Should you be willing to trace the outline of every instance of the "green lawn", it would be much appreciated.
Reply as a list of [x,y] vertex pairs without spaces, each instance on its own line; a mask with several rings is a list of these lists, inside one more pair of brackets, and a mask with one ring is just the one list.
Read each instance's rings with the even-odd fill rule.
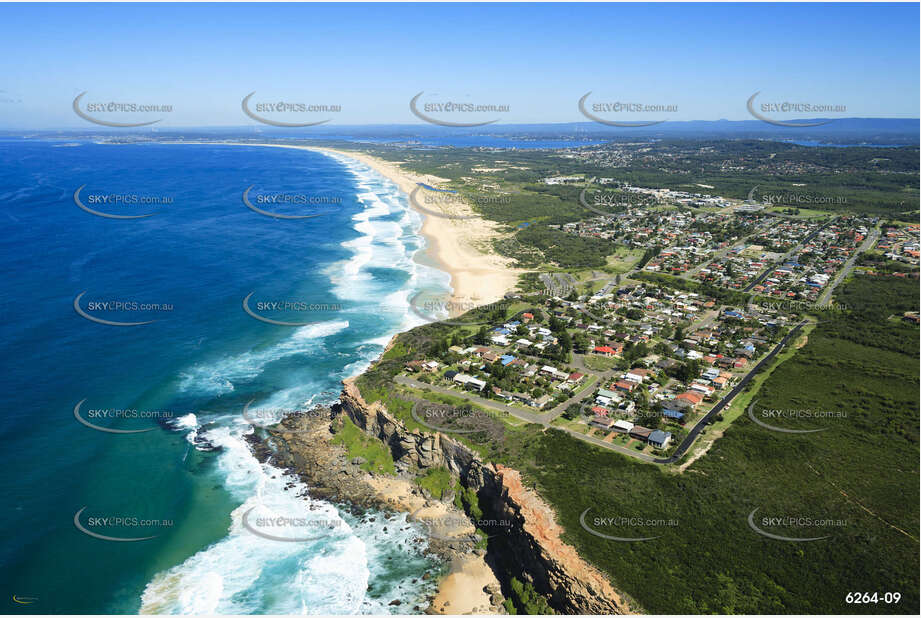
[[620,362],[618,358],[611,358],[591,353],[585,355],[585,366],[594,371],[603,372],[613,368],[617,367]]
[[624,247],[618,247],[614,254],[608,256],[606,265],[604,270],[612,274],[617,274],[626,272],[632,269],[644,254],[644,250]]

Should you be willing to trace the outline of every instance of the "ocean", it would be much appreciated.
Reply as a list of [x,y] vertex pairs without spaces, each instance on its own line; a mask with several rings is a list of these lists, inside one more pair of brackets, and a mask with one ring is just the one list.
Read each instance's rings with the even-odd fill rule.
[[[440,566],[424,554],[423,530],[406,521],[354,516],[332,504],[306,498],[302,484],[252,457],[243,437],[254,430],[246,405],[266,423],[287,411],[335,401],[343,378],[359,373],[380,354],[391,336],[418,323],[407,302],[419,290],[448,291],[449,276],[415,258],[424,247],[420,219],[394,184],[355,160],[292,149],[240,146],[147,144],[107,145],[81,141],[0,140],[0,192],[5,232],[0,243],[4,279],[2,305],[2,476],[4,538],[0,545],[0,571],[8,589],[7,608],[18,613],[385,613],[423,602],[434,583],[420,576]],[[242,519],[249,512],[275,517],[317,519],[331,524],[308,540],[287,543],[253,534]],[[299,217],[280,219],[256,211]]]

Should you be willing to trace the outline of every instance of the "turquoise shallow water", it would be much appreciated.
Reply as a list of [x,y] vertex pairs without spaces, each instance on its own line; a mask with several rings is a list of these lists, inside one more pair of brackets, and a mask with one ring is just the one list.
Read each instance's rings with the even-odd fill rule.
[[[357,373],[379,354],[392,334],[414,324],[407,299],[420,290],[446,290],[447,275],[412,259],[424,244],[416,232],[421,222],[394,185],[358,162],[287,149],[206,145],[105,145],[76,142],[0,141],[0,193],[5,229],[1,242],[3,357],[9,361],[2,374],[3,495],[7,496],[0,560],[10,611],[43,613],[202,612],[231,613],[332,613],[389,612],[392,598],[413,606],[426,592],[419,576],[434,565],[417,550],[420,531],[403,522],[357,520],[328,504],[299,497],[305,489],[252,457],[242,437],[253,428],[242,416],[244,403],[263,416],[334,400],[342,378]],[[259,537],[242,524],[244,513],[324,521],[332,531],[310,541],[291,543]],[[245,207],[241,195],[250,186],[250,199],[264,209],[292,215],[321,214],[308,219],[288,220],[262,216]],[[73,201],[79,186],[81,203],[105,214],[157,214],[139,219],[110,219],[84,212]],[[82,293],[78,305],[87,315],[117,322],[155,321],[134,327],[107,326],[78,315],[73,302]],[[248,294],[257,315],[302,326],[282,326],[257,320],[243,311],[242,301]],[[151,431],[119,435],[86,427],[73,417],[77,403],[81,417],[102,428]],[[116,538],[156,537],[134,542],[100,540],[76,528],[74,515],[88,532]],[[116,409],[159,418],[112,417]],[[276,308],[278,303],[295,303],[299,310]]]

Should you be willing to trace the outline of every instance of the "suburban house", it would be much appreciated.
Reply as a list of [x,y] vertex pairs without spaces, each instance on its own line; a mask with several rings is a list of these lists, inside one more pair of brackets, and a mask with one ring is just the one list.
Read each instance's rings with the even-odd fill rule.
[[540,397],[532,402],[533,406],[539,409],[543,409],[552,399],[551,395],[545,394]]
[[648,437],[647,442],[656,448],[666,448],[671,440],[672,436],[671,432],[667,432],[660,430],[654,430]]
[[615,423],[614,419],[611,419],[605,416],[596,416],[590,423],[591,426],[606,430],[610,430]]
[[452,381],[470,390],[481,391],[486,385],[485,381],[476,378],[462,373],[458,373],[452,377]]
[[641,383],[645,380],[645,375],[638,373],[641,370],[632,370],[624,374],[623,378],[628,381],[636,383]]
[[617,353],[614,349],[609,346],[597,346],[593,349],[593,353],[598,354],[609,357],[614,357]]
[[405,369],[409,370],[414,372],[421,371],[422,367],[423,361],[419,360],[413,360],[408,362],[404,364]]
[[634,424],[628,421],[624,420],[615,421],[611,427],[616,431],[624,433],[629,433],[634,429]]
[[598,390],[597,396],[606,398],[610,400],[615,400],[620,401],[620,396],[615,392],[604,388]]
[[693,410],[704,400],[704,395],[701,393],[693,391],[688,391],[679,395],[669,402],[673,407]]
[[684,419],[685,413],[678,410],[666,408],[667,409],[663,409],[663,415],[667,418],[681,422]]
[[644,441],[647,441],[649,437],[653,432],[653,430],[648,428],[637,425],[634,425],[630,431],[629,430],[629,435],[634,438]]

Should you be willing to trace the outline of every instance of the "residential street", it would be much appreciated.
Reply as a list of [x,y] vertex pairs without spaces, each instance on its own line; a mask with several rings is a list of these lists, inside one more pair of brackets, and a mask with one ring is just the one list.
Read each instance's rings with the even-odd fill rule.
[[742,291],[747,292],[763,281],[772,271],[789,259],[792,255],[801,251],[805,244],[811,240],[823,230],[839,218],[830,219],[802,240],[795,246],[782,256],[782,258],[769,265],[747,286]]
[[688,450],[709,421],[719,414],[745,387],[754,377],[756,373],[776,356],[791,339],[795,339],[796,335],[808,321],[803,321],[798,324],[759,362],[750,370],[728,394],[724,397],[701,419],[697,422],[671,457],[653,460],[658,464],[672,464],[681,458]]
[[870,232],[862,245],[854,253],[846,263],[844,268],[839,272],[832,284],[827,287],[818,300],[818,305],[827,305],[834,290],[850,273],[853,269],[858,256],[865,251],[871,248],[879,237],[880,233],[879,228],[873,228]]
[[[755,374],[775,357],[786,345],[789,341],[795,338],[801,329],[808,322],[804,321],[798,324],[759,362],[702,418],[693,427],[673,455],[667,458],[657,458],[562,427],[552,427],[566,432],[577,439],[649,463],[664,465],[673,464],[685,454],[711,419],[720,413],[745,387],[754,378]],[[436,385],[431,385],[403,376],[395,376],[394,382],[419,389],[429,389],[438,393],[455,397],[466,397],[476,404],[506,413],[523,421],[540,424],[547,428],[551,428],[551,423],[571,405],[586,400],[594,391],[593,384],[583,388],[578,394],[547,412],[539,414],[532,413],[469,393]],[[589,374],[595,379],[606,379],[615,373],[613,369],[601,374]]]

